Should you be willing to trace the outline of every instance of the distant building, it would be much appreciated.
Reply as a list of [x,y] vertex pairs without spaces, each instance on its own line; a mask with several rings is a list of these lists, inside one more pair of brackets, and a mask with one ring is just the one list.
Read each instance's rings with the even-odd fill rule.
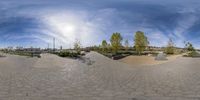
[[8,48],[7,46],[7,50],[12,51],[15,49],[11,46],[9,46]]
[[39,48],[32,48],[34,47],[26,48],[20,47],[16,47],[15,51],[20,51],[33,52],[41,52],[41,49]]
[[19,46],[17,46],[15,50],[23,50],[23,47]]

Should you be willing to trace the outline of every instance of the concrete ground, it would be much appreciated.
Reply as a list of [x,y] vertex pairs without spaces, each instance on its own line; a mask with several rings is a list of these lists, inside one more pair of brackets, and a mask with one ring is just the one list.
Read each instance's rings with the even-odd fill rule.
[[[158,65],[144,66],[131,66],[120,62],[114,61],[94,52],[90,52],[92,53],[87,54],[85,58],[77,60],[69,59],[70,64],[66,64],[59,66],[54,66],[53,63],[43,64],[44,67],[37,67],[40,62],[39,58],[31,58],[16,56],[9,56],[0,58],[0,99],[3,100],[200,100],[200,58],[183,58],[181,57],[173,61]],[[50,62],[54,62],[53,58]],[[48,63],[47,61],[44,63]]]
[[143,55],[145,56],[128,56],[124,58],[118,60],[118,61],[132,65],[153,65],[162,64],[167,62],[172,61],[178,58],[179,57],[183,56],[181,55],[175,55],[167,56],[166,59],[168,60],[155,60],[155,57],[153,56],[147,56]]

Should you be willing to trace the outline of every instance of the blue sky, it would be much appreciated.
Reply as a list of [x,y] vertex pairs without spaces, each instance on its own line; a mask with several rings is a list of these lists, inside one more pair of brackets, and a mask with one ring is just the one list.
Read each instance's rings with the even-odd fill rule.
[[166,46],[169,38],[172,38],[175,43],[178,47],[184,47],[184,41],[188,41],[192,43],[196,48],[200,48],[200,0],[131,0],[1,0],[0,5],[0,47],[14,46],[37,47],[41,47],[45,48],[48,44],[52,45],[52,38],[55,37],[57,47],[61,46],[61,45],[65,48],[72,48],[74,40],[81,40],[82,46],[99,45],[103,39],[109,40],[110,37],[113,32],[120,32],[122,35],[124,40],[127,39],[130,41],[131,45],[133,45],[133,36],[136,31],[144,31],[148,37],[151,45],[156,46]]

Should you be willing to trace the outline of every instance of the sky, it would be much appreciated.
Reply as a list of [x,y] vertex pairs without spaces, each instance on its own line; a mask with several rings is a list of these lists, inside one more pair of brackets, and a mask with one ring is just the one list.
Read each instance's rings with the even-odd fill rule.
[[36,47],[47,48],[49,43],[50,48],[53,44],[52,41],[55,36],[56,42],[56,47],[73,48],[73,44],[76,40],[80,41],[83,47],[101,44],[101,41],[105,39],[109,42],[111,34],[115,32],[120,32],[123,37],[124,42],[127,38],[131,46],[133,45],[134,35],[136,31],[143,31],[148,38],[151,46],[166,46],[170,37],[174,41],[175,45],[179,47],[184,47],[184,41],[191,42],[195,48],[200,48],[200,0],[0,0],[0,47],[16,46],[31,47],[29,46]]

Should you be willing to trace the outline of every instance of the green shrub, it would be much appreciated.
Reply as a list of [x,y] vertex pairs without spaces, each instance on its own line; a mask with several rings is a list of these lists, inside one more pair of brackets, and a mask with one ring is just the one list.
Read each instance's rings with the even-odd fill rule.
[[81,54],[78,52],[71,52],[67,51],[63,51],[56,54],[61,57],[77,57]]
[[8,53],[9,54],[23,56],[32,57],[36,57],[41,58],[40,53],[29,52],[25,51],[8,51],[3,53]]
[[200,54],[198,52],[194,51],[191,51],[189,52],[185,55],[182,56],[186,57],[200,57]]
[[166,47],[164,52],[167,54],[174,54],[175,52],[174,44],[172,40],[173,39],[169,39],[167,46],[168,47]]

